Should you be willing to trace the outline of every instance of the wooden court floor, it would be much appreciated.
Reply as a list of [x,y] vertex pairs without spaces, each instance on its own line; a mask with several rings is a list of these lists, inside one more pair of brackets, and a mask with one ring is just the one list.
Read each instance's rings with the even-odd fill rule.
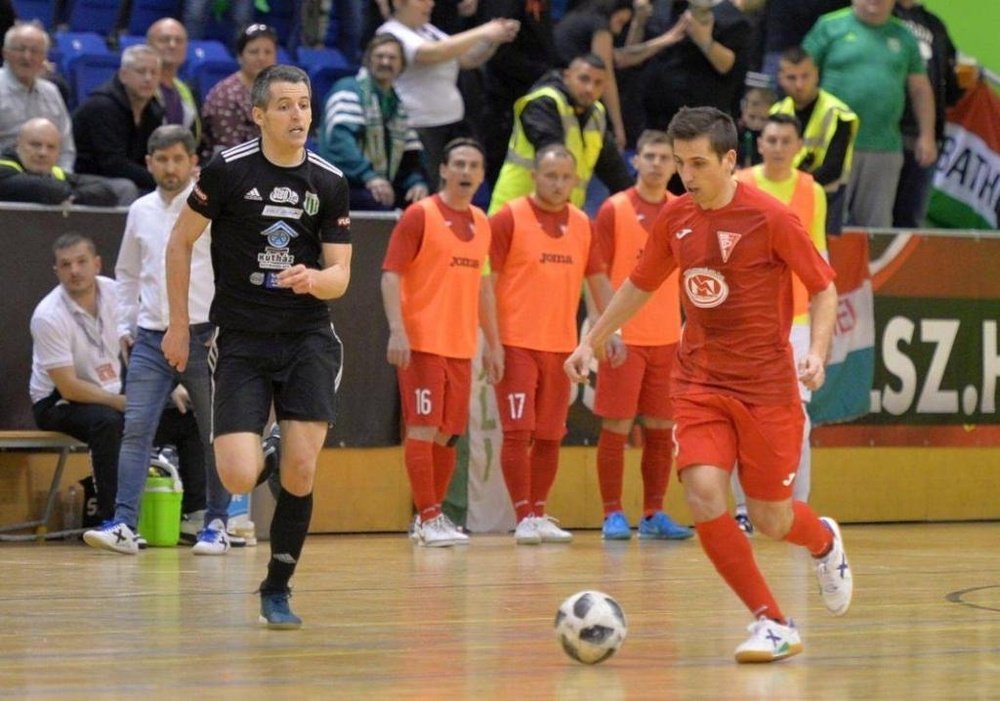
[[[820,602],[808,556],[789,545],[753,538],[758,557],[785,610],[799,625],[806,649],[802,655],[773,665],[739,666],[732,661],[732,650],[743,638],[748,615],[719,580],[696,542],[603,544],[597,532],[579,532],[573,545],[515,546],[507,536],[477,536],[466,549],[415,549],[403,535],[313,536],[307,542],[291,603],[306,622],[300,631],[278,632],[257,628],[255,590],[267,560],[267,545],[235,551],[222,558],[194,558],[187,549],[148,550],[135,557],[115,556],[68,543],[0,545],[0,697],[47,699],[524,699],[596,701],[634,699],[1000,699],[1000,523],[965,524],[844,527],[844,538],[857,581],[852,609],[843,619],[829,616]],[[552,622],[557,605],[567,595],[584,588],[602,589],[620,600],[629,618],[629,635],[619,655],[597,667],[580,666],[565,657],[553,638]]]

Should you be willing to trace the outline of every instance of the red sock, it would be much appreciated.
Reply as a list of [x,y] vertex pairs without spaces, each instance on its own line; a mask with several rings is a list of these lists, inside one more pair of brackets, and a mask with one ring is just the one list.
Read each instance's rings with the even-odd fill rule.
[[645,446],[642,454],[641,467],[644,489],[644,516],[648,517],[663,509],[663,505],[670,473],[673,450],[673,429],[657,429],[645,428]]
[[776,602],[755,561],[752,549],[747,539],[729,514],[724,514],[712,520],[695,524],[701,545],[717,570],[729,586],[743,602],[756,618],[762,616],[784,623],[785,620]]
[[545,506],[548,495],[555,480],[558,468],[560,440],[544,440],[535,438],[531,453],[531,502],[535,516],[541,516],[545,514]]
[[442,445],[435,442],[432,449],[435,492],[438,505],[442,504],[445,500],[455,468],[456,456],[456,448]]
[[832,547],[833,539],[833,534],[819,519],[815,512],[805,502],[793,501],[793,520],[791,528],[785,538],[788,542],[806,547],[812,555],[816,557],[824,555]]
[[622,493],[624,462],[624,450],[627,439],[627,435],[614,432],[603,428],[600,433],[597,449],[597,464],[598,478],[605,516],[613,512],[623,510],[621,501]]
[[516,518],[518,522],[533,513],[531,502],[531,479],[528,456],[530,433],[522,431],[504,433],[501,455],[501,466],[505,482],[516,514]]
[[404,443],[404,457],[411,488],[414,503],[422,521],[428,521],[439,515],[440,510],[436,497],[434,485],[434,473],[432,447],[432,442],[407,438]]

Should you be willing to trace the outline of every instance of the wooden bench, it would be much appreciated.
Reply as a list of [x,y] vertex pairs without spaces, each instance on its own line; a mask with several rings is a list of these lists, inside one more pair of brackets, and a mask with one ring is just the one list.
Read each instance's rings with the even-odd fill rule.
[[[8,430],[0,432],[0,451],[17,451],[37,453],[54,453],[58,455],[58,459],[49,488],[43,512],[39,518],[23,522],[0,526],[0,541],[13,541],[41,539],[48,537],[59,537],[80,531],[77,530],[48,533],[47,524],[55,508],[61,480],[69,453],[86,451],[87,445],[68,435],[58,432],[34,430]],[[15,531],[25,530],[35,528],[35,535],[3,535]]]

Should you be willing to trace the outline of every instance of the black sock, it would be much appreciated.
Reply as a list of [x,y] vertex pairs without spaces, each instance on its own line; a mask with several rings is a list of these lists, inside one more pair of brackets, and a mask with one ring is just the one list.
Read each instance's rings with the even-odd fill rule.
[[312,493],[302,497],[296,496],[282,488],[279,494],[270,529],[271,558],[268,565],[268,573],[260,588],[262,593],[288,592],[288,581],[294,573],[310,523],[313,501]]

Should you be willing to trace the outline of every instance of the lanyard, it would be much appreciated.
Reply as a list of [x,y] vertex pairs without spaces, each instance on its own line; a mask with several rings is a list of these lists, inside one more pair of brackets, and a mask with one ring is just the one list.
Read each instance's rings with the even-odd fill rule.
[[115,357],[116,352],[110,352],[104,341],[104,323],[100,313],[100,288],[97,292],[97,315],[95,321],[97,333],[97,338],[94,337],[91,326],[83,316],[90,316],[77,305],[71,304],[64,292],[61,297],[62,301],[74,322],[83,333],[90,345],[98,351],[102,359],[110,359]]

